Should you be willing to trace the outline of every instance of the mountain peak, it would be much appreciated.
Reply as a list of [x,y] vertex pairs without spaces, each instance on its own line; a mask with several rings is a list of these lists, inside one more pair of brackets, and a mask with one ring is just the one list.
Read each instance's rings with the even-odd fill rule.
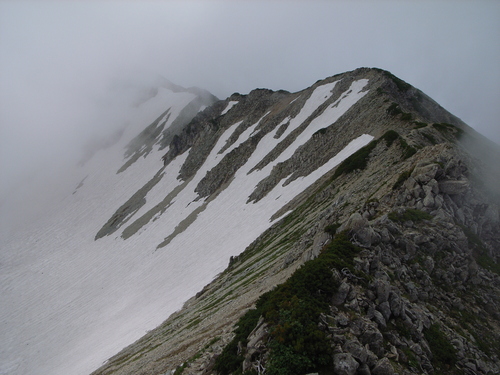
[[[11,286],[5,294],[4,313],[16,328],[2,334],[13,344],[6,351],[18,374],[39,372],[85,374],[127,345],[93,374],[224,373],[262,372],[296,374],[338,372],[347,365],[350,373],[412,373],[474,368],[483,374],[500,370],[493,354],[500,336],[500,316],[490,307],[500,304],[500,254],[499,185],[485,182],[496,176],[470,148],[469,138],[496,154],[499,148],[482,141],[467,125],[415,88],[385,70],[362,68],[326,78],[297,93],[259,89],[220,100],[197,89],[184,89],[162,78],[158,95],[148,100],[164,100],[164,105],[138,133],[126,136],[96,155],[75,173],[75,188],[54,207],[51,216],[8,244],[12,257],[3,266]],[[20,310],[38,315],[40,323],[34,327],[20,318]],[[28,330],[37,341],[26,347],[16,330]],[[35,292],[25,285],[40,286]]]

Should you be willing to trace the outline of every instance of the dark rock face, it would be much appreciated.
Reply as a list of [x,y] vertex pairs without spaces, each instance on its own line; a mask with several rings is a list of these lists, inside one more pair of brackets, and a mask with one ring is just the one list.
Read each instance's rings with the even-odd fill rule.
[[[106,374],[113,370],[118,374],[155,374],[173,370],[183,363],[188,374],[213,374],[213,363],[233,336],[232,327],[261,295],[283,281],[306,261],[317,257],[332,238],[343,232],[361,250],[354,258],[354,266],[332,269],[331,283],[337,286],[326,311],[320,313],[318,325],[327,338],[332,349],[328,370],[318,366],[310,371],[329,371],[338,374],[400,374],[443,373],[486,374],[500,373],[500,210],[500,188],[482,182],[492,179],[481,158],[470,152],[463,137],[479,137],[472,130],[425,95],[389,73],[375,69],[359,69],[315,84],[342,79],[328,103],[317,108],[303,124],[304,129],[358,79],[368,79],[367,94],[331,125],[308,139],[287,162],[277,164],[270,175],[258,183],[248,202],[258,201],[281,181],[288,183],[315,170],[354,138],[367,132],[375,137],[367,156],[352,156],[365,159],[366,165],[338,175],[333,170],[319,182],[287,205],[280,214],[293,211],[261,236],[241,255],[232,259],[228,269],[153,333],[123,353],[94,374]],[[223,163],[209,171],[196,190],[200,197],[211,196],[226,183],[252,154],[263,137],[275,131],[274,137],[283,137],[282,143],[256,164],[255,169],[262,169],[300,135],[300,129],[286,135],[287,121],[297,115],[311,93],[311,88],[295,94],[257,89],[245,97],[237,94],[206,109],[195,117],[171,143],[164,159],[167,164],[177,155],[190,151],[179,178],[188,179],[198,169],[225,129],[241,121],[225,148],[230,147],[244,131],[258,122],[251,137],[226,155]],[[243,359],[241,370],[252,370],[262,374],[272,357],[271,333],[265,317],[261,317],[246,342],[239,342],[238,353]],[[500,149],[485,142],[484,147],[500,161]],[[230,101],[239,101],[227,114],[220,115]],[[139,354],[148,351],[147,359]]]

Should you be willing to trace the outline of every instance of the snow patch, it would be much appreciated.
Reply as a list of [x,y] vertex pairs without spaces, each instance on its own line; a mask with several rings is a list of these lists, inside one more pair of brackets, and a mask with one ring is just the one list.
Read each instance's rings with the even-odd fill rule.
[[226,107],[221,113],[221,116],[224,115],[237,104],[240,102],[236,101],[230,101]]

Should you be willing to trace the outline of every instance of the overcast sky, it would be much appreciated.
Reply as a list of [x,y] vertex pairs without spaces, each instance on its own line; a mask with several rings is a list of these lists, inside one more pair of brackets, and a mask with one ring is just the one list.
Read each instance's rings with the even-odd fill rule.
[[0,197],[27,173],[60,159],[72,159],[81,147],[80,142],[100,128],[123,121],[120,110],[126,101],[113,90],[117,82],[146,80],[158,74],[182,86],[200,86],[222,99],[234,92],[246,93],[257,87],[298,91],[326,77],[363,66],[386,69],[425,92],[451,112],[494,141],[500,144],[500,1],[488,1],[199,1],[0,1]]

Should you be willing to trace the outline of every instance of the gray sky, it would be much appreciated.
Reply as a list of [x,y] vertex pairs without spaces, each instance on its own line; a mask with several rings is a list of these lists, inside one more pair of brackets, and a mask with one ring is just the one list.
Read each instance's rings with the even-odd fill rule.
[[297,91],[309,86],[319,79],[363,66],[386,69],[425,92],[451,112],[494,141],[500,144],[500,2],[494,1],[191,1],[0,1],[0,197],[28,174],[64,160],[73,160],[79,153],[81,142],[102,129],[112,128],[124,120],[123,108],[131,99],[116,92],[116,83],[137,82],[159,74],[182,86],[200,86],[222,99],[234,92],[246,93],[257,87]]

